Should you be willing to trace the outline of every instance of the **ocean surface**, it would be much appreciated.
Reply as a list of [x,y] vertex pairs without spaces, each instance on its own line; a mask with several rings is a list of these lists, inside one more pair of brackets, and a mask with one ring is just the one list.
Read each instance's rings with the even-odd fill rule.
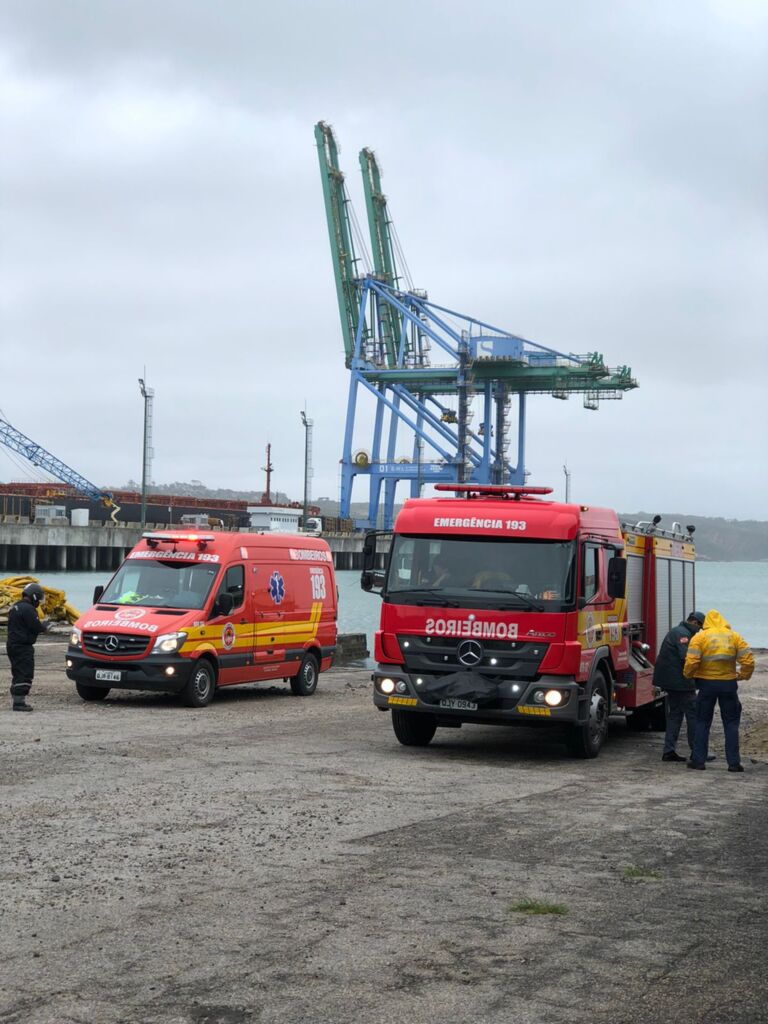
[[[698,610],[718,609],[738,632],[754,647],[768,648],[768,562],[698,562],[696,568],[696,602]],[[339,571],[337,575],[339,594],[339,631],[345,633],[366,633],[371,650],[373,633],[377,627],[381,601],[377,595],[363,592],[360,587],[360,571]],[[39,578],[44,585],[65,590],[70,603],[84,611],[91,603],[94,586],[108,582],[109,574],[88,572],[44,572]]]

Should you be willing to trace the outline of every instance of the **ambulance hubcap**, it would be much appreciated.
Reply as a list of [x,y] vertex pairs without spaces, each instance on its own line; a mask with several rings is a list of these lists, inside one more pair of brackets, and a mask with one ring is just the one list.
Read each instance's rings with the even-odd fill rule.
[[204,699],[208,694],[210,687],[210,680],[207,674],[204,670],[198,670],[195,679],[195,688],[198,696]]

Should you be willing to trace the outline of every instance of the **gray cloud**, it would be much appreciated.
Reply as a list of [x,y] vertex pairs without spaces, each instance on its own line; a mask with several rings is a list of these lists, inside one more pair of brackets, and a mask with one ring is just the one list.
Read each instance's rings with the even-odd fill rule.
[[[601,351],[610,364],[630,363],[642,388],[596,413],[545,398],[530,400],[528,462],[534,481],[561,484],[564,459],[574,472],[574,494],[621,508],[675,507],[701,513],[766,517],[765,325],[766,214],[765,210],[768,18],[758,3],[608,4],[392,3],[383,19],[356,2],[315,4],[28,2],[0,7],[0,83],[3,383],[0,404],[13,423],[99,483],[119,483],[140,470],[141,405],[136,380],[145,364],[156,390],[156,479],[194,477],[219,486],[261,486],[264,444],[271,439],[279,488],[301,492],[303,434],[298,414],[305,401],[316,422],[314,494],[336,494],[347,384],[311,125],[322,117],[336,124],[353,199],[363,215],[356,151],[373,144],[414,278],[436,300],[565,351]],[[0,478],[18,478],[18,471],[0,455]]]

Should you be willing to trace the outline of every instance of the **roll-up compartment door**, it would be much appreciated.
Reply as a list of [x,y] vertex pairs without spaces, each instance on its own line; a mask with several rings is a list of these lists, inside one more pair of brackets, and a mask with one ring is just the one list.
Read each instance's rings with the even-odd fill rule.
[[670,616],[670,597],[669,586],[670,582],[669,559],[656,558],[656,654],[658,654],[663,639],[671,627]]

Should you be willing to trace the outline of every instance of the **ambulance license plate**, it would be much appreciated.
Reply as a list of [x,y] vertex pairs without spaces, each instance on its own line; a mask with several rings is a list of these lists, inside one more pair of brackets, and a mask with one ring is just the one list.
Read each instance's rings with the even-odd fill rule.
[[478,707],[477,703],[462,699],[454,698],[445,698],[440,700],[440,707],[457,710],[476,711]]
[[104,681],[117,682],[121,680],[123,672],[115,670],[97,669],[95,672],[95,679],[98,681]]

